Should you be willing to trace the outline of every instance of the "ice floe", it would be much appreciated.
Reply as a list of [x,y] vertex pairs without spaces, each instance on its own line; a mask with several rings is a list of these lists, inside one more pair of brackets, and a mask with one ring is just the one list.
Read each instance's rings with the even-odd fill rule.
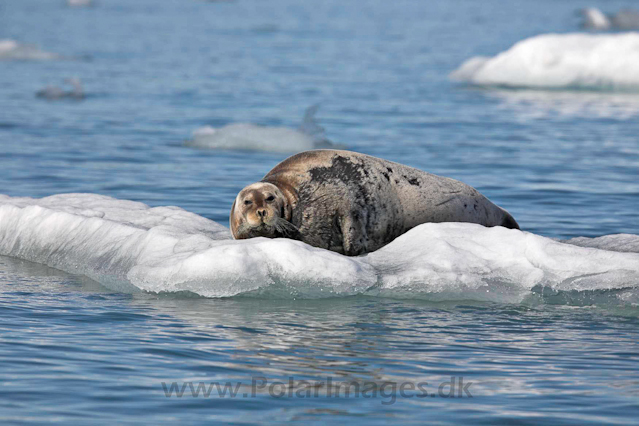
[[563,34],[545,34],[526,39],[517,43],[509,49],[493,57],[480,56],[469,59],[450,75],[451,79],[483,86],[521,87],[557,89],[630,90],[634,91],[639,90],[639,32],[612,34],[585,34],[581,33]]
[[626,30],[639,29],[639,11],[627,8],[621,10],[615,14],[608,15],[596,8],[587,8],[580,10],[585,20],[581,23],[583,27],[592,30],[603,31],[611,29]]
[[9,39],[0,39],[0,60],[49,60],[60,59],[60,55],[40,50],[36,46],[18,43],[17,41]]
[[49,100],[57,100],[64,99],[81,100],[85,98],[83,87],[79,78],[74,77],[63,80],[73,88],[69,91],[65,91],[64,89],[57,86],[48,86],[36,92],[36,97],[37,97]]
[[291,240],[258,238],[238,241],[232,240],[227,227],[177,207],[149,207],[140,203],[91,194],[62,194],[39,199],[0,196],[0,254],[45,264],[72,273],[83,274],[117,291],[189,292],[208,297],[251,296],[255,297],[316,298],[348,296],[359,294],[432,300],[480,300],[518,303],[528,297],[535,288],[548,288],[555,292],[575,292],[639,288],[639,254],[606,250],[639,251],[639,236],[615,235],[601,239],[571,240],[569,244],[522,231],[460,223],[422,224],[376,252],[357,257],[348,257]]
[[318,107],[316,105],[307,109],[301,126],[297,129],[279,126],[264,126],[248,123],[234,123],[218,128],[207,126],[199,128],[194,131],[191,139],[185,143],[189,146],[210,149],[266,151],[285,153],[293,153],[313,149],[335,147],[325,136],[324,129],[316,123],[314,117]]

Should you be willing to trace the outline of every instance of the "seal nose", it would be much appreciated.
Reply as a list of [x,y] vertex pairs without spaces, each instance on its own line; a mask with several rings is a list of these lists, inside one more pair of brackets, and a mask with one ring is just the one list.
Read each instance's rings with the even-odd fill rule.
[[257,209],[257,214],[260,218],[264,219],[265,217],[266,219],[267,213],[266,209],[260,209],[258,211]]

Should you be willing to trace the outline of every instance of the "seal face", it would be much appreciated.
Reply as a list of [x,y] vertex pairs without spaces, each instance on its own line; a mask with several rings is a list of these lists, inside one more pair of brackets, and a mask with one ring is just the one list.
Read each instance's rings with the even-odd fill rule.
[[520,227],[510,214],[494,204],[472,187],[452,179],[435,175],[397,163],[358,153],[336,150],[315,150],[299,153],[279,163],[259,182],[248,186],[239,193],[231,210],[230,223],[233,236],[237,239],[261,236],[270,238],[285,237],[301,240],[308,244],[348,255],[358,255],[378,249],[419,224],[430,222],[467,222],[490,226]]
[[296,237],[296,229],[290,221],[290,206],[278,187],[269,183],[258,182],[248,186],[241,191],[236,198],[231,211],[230,222],[232,234],[235,239],[243,239],[261,236],[272,238],[281,237]]

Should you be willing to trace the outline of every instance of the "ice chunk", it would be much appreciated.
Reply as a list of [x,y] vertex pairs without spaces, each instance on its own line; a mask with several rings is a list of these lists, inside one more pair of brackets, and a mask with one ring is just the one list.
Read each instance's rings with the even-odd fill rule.
[[[111,288],[122,291],[189,292],[208,297],[247,295],[258,297],[309,298],[349,296],[359,294],[434,300],[485,300],[518,303],[539,288],[551,289],[555,298],[558,292],[625,290],[639,288],[639,254],[580,247],[529,233],[500,227],[490,228],[464,223],[433,223],[420,225],[376,252],[358,257],[348,257],[292,240],[259,238],[233,241],[226,227],[177,207],[149,207],[141,203],[90,194],[63,194],[40,199],[16,198],[0,195],[0,254],[37,262],[73,273],[83,274]],[[596,247],[609,247],[609,241],[594,239],[589,244]],[[615,238],[639,240],[637,236],[611,237]]]
[[88,7],[93,5],[92,0],[67,0],[67,5],[71,7]]
[[192,139],[186,145],[200,148],[268,151],[287,153],[314,149],[315,145],[312,137],[297,130],[285,127],[269,127],[256,125],[248,123],[233,123],[217,129],[209,126],[202,127],[194,131]]
[[47,52],[43,51],[32,45],[21,44],[12,39],[0,39],[0,60],[49,60],[60,59],[60,56],[54,53]]
[[49,100],[55,100],[66,99],[81,100],[85,98],[84,91],[80,79],[76,77],[64,79],[65,82],[72,86],[72,90],[68,91],[56,86],[48,86],[36,92],[36,97],[37,97]]
[[515,87],[592,89],[607,90],[639,90],[639,32],[615,34],[548,34],[532,37],[517,43],[508,50],[490,58],[484,57],[475,57],[468,60],[450,75],[452,79],[477,85]]
[[325,138],[324,129],[316,123],[314,118],[318,105],[313,105],[306,110],[303,122],[299,129],[284,127],[261,126],[249,123],[234,123],[218,128],[206,126],[197,129],[193,132],[192,139],[186,142],[186,146],[211,149],[225,149],[265,151],[285,153],[291,153],[320,148],[337,147]]
[[596,8],[586,8],[581,11],[584,17],[584,21],[582,24],[583,27],[594,30],[606,30],[611,27],[611,23],[607,16],[603,12]]
[[626,30],[639,29],[639,11],[627,8],[620,11],[613,15],[607,15],[597,8],[587,8],[580,11],[585,18],[582,24],[583,27],[591,30],[602,31],[611,29]]

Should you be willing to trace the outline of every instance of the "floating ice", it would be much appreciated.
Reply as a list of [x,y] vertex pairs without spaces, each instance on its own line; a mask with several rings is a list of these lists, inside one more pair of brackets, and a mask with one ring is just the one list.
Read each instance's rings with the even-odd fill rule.
[[632,9],[624,9],[613,15],[607,15],[597,8],[587,8],[580,11],[584,15],[584,20],[582,26],[589,29],[601,31],[611,29],[626,30],[639,29],[639,11]]
[[468,60],[450,75],[452,79],[477,85],[515,87],[595,89],[602,90],[639,90],[639,32],[615,34],[549,34],[533,37],[517,43],[508,50],[493,57],[475,57]]
[[67,0],[67,5],[71,7],[88,7],[93,5],[92,0]]
[[2,39],[0,42],[0,60],[52,60],[61,58],[58,54],[43,51],[34,46],[22,44],[10,39]]
[[596,30],[606,30],[611,27],[611,23],[607,16],[603,12],[596,8],[586,8],[580,11],[584,17],[584,21],[581,25],[585,28]]
[[85,98],[84,91],[80,79],[75,77],[73,78],[64,79],[65,83],[69,84],[74,89],[68,91],[56,86],[48,86],[36,92],[36,97],[37,97],[49,100],[70,99],[77,100],[81,100]]
[[303,122],[299,129],[294,129],[286,127],[274,127],[262,126],[249,123],[234,123],[216,129],[210,126],[205,126],[195,130],[191,140],[187,141],[186,145],[200,148],[269,151],[274,152],[291,153],[320,148],[336,147],[325,138],[324,129],[317,124],[314,118],[318,105],[307,108]]
[[[478,300],[520,302],[541,286],[554,291],[599,291],[636,289],[639,285],[639,254],[579,247],[521,231],[462,223],[422,224],[378,251],[359,257],[348,257],[291,240],[258,238],[238,241],[232,240],[227,227],[176,207],[149,207],[141,203],[90,194],[63,194],[40,199],[16,198],[0,195],[0,254],[42,263],[72,273],[82,274],[118,291],[189,292],[208,297],[247,295],[258,297],[310,298],[333,297],[361,294],[441,300]],[[636,250],[639,236],[607,236],[616,241],[613,248],[624,246],[623,241],[632,240]],[[611,247],[608,240],[589,240],[588,245]]]

